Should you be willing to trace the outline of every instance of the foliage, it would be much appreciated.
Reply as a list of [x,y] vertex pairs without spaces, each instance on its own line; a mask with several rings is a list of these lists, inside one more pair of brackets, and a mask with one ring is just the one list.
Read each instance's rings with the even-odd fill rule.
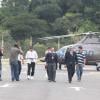
[[34,11],[39,17],[41,19],[47,20],[49,22],[53,22],[56,18],[61,17],[62,13],[62,11],[60,7],[56,4],[45,4],[47,5],[43,5],[36,7]]
[[47,34],[49,28],[47,23],[45,22],[47,21],[41,20],[36,18],[36,16],[26,14],[22,14],[22,15],[11,17],[6,19],[6,20],[3,25],[10,30],[10,33],[12,37],[16,40],[19,40],[24,39],[25,41],[26,38],[30,38],[31,36],[35,37],[43,35],[45,36],[45,34]]
[[[61,35],[80,32],[95,31],[100,31],[100,0],[2,0],[1,4],[2,4],[1,8],[0,9],[0,31],[3,30],[5,30],[1,33],[6,37],[5,35],[5,31],[7,30],[12,40],[12,38],[17,41],[21,41],[23,46],[26,44],[28,45],[29,41],[26,43],[26,40],[31,40],[30,39],[31,36],[34,43],[34,44],[37,43],[37,38],[46,36],[57,35]],[[57,45],[57,41],[51,41],[56,45]],[[65,43],[63,40],[63,44],[66,44],[66,40]],[[42,48],[39,43],[38,45]],[[70,42],[68,39],[68,43]],[[51,45],[50,43],[47,45]],[[23,47],[24,48],[26,49],[26,47]],[[0,37],[1,39],[1,34]]]
[[34,48],[37,52],[39,56],[39,57],[43,57],[45,54],[45,50],[47,49],[44,44],[35,43],[37,44],[34,45]]
[[87,20],[83,22],[80,27],[79,32],[80,30],[85,32],[92,31],[99,31],[98,28],[95,23],[94,23],[91,21]]

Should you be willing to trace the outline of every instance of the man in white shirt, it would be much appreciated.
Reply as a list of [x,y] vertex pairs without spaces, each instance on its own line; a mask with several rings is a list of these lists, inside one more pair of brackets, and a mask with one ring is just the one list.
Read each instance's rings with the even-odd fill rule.
[[37,60],[38,56],[37,52],[34,50],[33,51],[32,45],[28,51],[27,50],[26,57],[28,65],[27,76],[28,79],[33,79],[34,74],[35,70],[35,64]]

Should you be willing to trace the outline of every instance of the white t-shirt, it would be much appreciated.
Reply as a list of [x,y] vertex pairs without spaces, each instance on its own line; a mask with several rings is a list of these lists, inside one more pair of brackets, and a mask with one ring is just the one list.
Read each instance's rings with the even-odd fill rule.
[[23,56],[24,55],[18,54],[18,61],[22,61],[24,59]]
[[38,55],[36,51],[35,50],[31,51],[29,51],[31,50],[27,51],[26,55],[27,63],[36,62],[38,57]]

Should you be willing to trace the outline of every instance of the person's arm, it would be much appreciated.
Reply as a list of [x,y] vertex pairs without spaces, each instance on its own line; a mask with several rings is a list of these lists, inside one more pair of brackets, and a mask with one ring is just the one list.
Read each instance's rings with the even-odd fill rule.
[[56,52],[55,54],[55,58],[56,64],[58,61],[58,56]]
[[86,56],[84,59],[84,66],[86,63]]
[[84,53],[84,66],[86,63],[86,55]]
[[36,51],[35,52],[35,57],[37,60],[38,56],[38,55]]
[[28,59],[28,52],[27,50],[25,57],[25,59]]
[[76,64],[78,64],[77,53],[75,51],[75,60]]
[[3,56],[3,54],[0,50],[0,56]]
[[48,52],[45,56],[45,61],[48,62],[49,53]]
[[22,54],[21,56],[21,61],[23,65],[24,63],[24,58]]
[[67,53],[66,51],[65,56],[64,62],[66,63],[68,58],[68,51]]

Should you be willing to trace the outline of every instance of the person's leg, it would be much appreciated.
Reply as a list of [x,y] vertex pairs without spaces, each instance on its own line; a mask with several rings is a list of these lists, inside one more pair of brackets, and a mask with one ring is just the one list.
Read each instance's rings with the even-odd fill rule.
[[11,69],[11,80],[14,81],[15,79],[14,70],[14,66],[13,62],[10,63]]
[[72,75],[71,75],[73,78],[75,71],[75,65],[73,63],[72,68]]
[[56,71],[58,68],[58,63],[56,61]]
[[50,63],[48,63],[48,75],[49,81],[52,81],[52,64]]
[[79,63],[76,67],[76,70],[77,80],[80,80],[80,68]]
[[59,63],[59,68],[61,71],[61,63]]
[[49,68],[48,70],[48,64],[46,69],[48,80],[50,80],[49,77],[49,70],[48,72]]
[[80,65],[80,81],[83,73],[83,69],[84,65],[82,65],[84,64]]
[[72,74],[71,70],[70,65],[67,65],[68,76],[68,80],[70,84],[72,80],[71,78],[72,78],[71,72]]
[[21,74],[21,70],[22,66],[21,65],[21,61],[18,61],[19,69],[19,76]]
[[16,81],[19,81],[19,68],[18,61],[15,61],[14,64],[14,73]]
[[28,66],[27,71],[27,78],[30,79],[30,76],[31,64],[28,63],[27,68]]
[[56,73],[56,64],[53,64],[53,80],[55,83]]
[[1,79],[2,75],[2,64],[0,62],[0,81],[2,81],[2,77]]
[[32,62],[31,65],[32,70],[31,75],[32,76],[34,76],[35,70],[35,62]]

